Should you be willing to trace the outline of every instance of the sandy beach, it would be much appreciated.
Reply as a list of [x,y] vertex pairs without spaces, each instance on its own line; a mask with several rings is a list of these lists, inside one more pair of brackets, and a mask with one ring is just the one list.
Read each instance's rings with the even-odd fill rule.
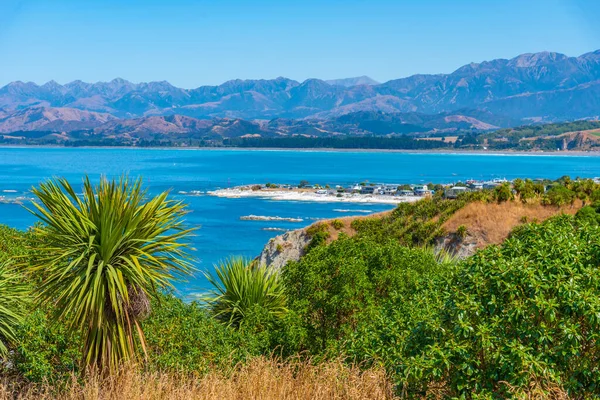
[[237,188],[221,189],[207,192],[208,195],[229,198],[238,198],[251,197],[282,201],[296,201],[344,203],[360,203],[383,204],[397,204],[405,202],[413,202],[421,199],[423,197],[411,196],[393,196],[377,195],[343,194],[341,198],[334,195],[322,194],[317,194],[313,192],[283,191],[271,190],[267,191],[259,190],[244,190]]

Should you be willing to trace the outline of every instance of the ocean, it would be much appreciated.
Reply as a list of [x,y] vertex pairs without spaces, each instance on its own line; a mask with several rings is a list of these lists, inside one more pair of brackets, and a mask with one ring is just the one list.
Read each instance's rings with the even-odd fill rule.
[[[96,181],[102,175],[117,177],[127,173],[131,178],[141,176],[152,194],[170,189],[173,197],[183,199],[189,206],[188,225],[199,228],[192,239],[198,272],[187,281],[176,285],[180,295],[205,291],[209,286],[200,270],[212,270],[214,263],[233,255],[256,257],[270,238],[283,232],[272,228],[284,230],[303,227],[319,219],[372,213],[390,209],[395,206],[385,204],[321,203],[290,201],[276,201],[253,198],[223,198],[206,195],[206,191],[246,184],[267,183],[297,184],[302,180],[320,184],[343,185],[366,181],[380,183],[448,183],[470,179],[514,178],[521,177],[556,179],[564,175],[587,177],[600,176],[600,157],[592,156],[468,154],[347,151],[221,150],[107,148],[6,148],[0,148],[0,196],[10,197],[27,196],[31,187],[53,176],[65,177],[78,188],[85,173]],[[0,204],[0,223],[24,230],[35,223],[35,218],[19,204]],[[302,222],[246,221],[239,218],[247,215],[272,216],[302,219]],[[201,192],[193,196],[179,193]]]

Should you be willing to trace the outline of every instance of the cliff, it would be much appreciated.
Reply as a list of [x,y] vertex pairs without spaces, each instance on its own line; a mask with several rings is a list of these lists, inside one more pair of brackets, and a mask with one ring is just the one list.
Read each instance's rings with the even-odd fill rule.
[[[469,257],[479,249],[492,244],[501,244],[515,227],[530,222],[540,222],[559,214],[574,214],[582,207],[580,200],[571,205],[561,207],[545,206],[538,203],[532,204],[524,204],[519,201],[513,201],[501,203],[486,203],[477,201],[467,204],[452,215],[442,226],[445,233],[434,240],[434,251],[444,250],[461,258]],[[305,254],[306,248],[312,239],[310,232],[320,230],[326,232],[328,242],[336,240],[341,233],[352,237],[358,233],[353,227],[352,222],[358,220],[387,218],[393,213],[391,211],[365,216],[359,216],[320,221],[305,228],[287,232],[274,238],[269,241],[257,259],[262,264],[266,264],[278,271],[290,261],[297,261]],[[464,234],[459,234],[460,228],[464,226]]]

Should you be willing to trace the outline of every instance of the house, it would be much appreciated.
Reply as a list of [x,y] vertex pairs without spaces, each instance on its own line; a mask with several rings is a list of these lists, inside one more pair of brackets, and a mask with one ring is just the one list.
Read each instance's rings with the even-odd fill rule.
[[383,187],[380,194],[387,195],[394,195],[397,191],[397,186],[388,186],[390,185]]
[[468,189],[467,187],[458,186],[454,186],[446,189],[445,188],[444,197],[451,199],[456,199],[460,194],[465,193],[469,190]]
[[361,187],[360,193],[363,194],[374,194],[375,192],[375,187],[373,186],[363,186],[365,187]]
[[411,190],[401,190],[396,192],[396,194],[400,196],[414,196],[414,192]]
[[428,196],[429,196],[433,193],[428,189],[428,186],[426,185],[415,185],[413,191],[414,189],[414,195],[421,197]]

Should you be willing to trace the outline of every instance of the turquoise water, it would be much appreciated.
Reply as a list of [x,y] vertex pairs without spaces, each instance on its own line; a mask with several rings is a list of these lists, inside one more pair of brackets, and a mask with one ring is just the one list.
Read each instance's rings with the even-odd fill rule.
[[[100,175],[117,176],[127,172],[131,177],[141,175],[152,193],[170,189],[175,197],[184,198],[192,212],[188,216],[189,226],[201,226],[193,240],[198,269],[210,270],[215,262],[230,255],[256,256],[268,239],[282,232],[262,230],[266,228],[294,229],[307,225],[318,219],[361,214],[366,211],[375,212],[393,208],[389,205],[337,203],[282,202],[257,199],[230,199],[207,196],[184,196],[176,192],[204,191],[244,184],[273,182],[296,184],[301,180],[323,184],[348,184],[363,181],[394,183],[447,182],[470,179],[512,178],[523,177],[557,178],[563,175],[590,177],[600,176],[600,157],[535,155],[491,155],[423,153],[249,150],[102,149],[28,148],[0,148],[0,195],[11,196],[26,195],[31,187],[52,176],[64,176],[76,185],[86,173],[96,180]],[[23,229],[32,225],[36,220],[25,210],[17,204],[0,204],[0,223]],[[252,221],[240,221],[239,217],[250,214],[268,216],[303,218],[303,223]],[[177,285],[183,294],[205,289],[207,285],[202,273],[198,273],[186,283]]]

